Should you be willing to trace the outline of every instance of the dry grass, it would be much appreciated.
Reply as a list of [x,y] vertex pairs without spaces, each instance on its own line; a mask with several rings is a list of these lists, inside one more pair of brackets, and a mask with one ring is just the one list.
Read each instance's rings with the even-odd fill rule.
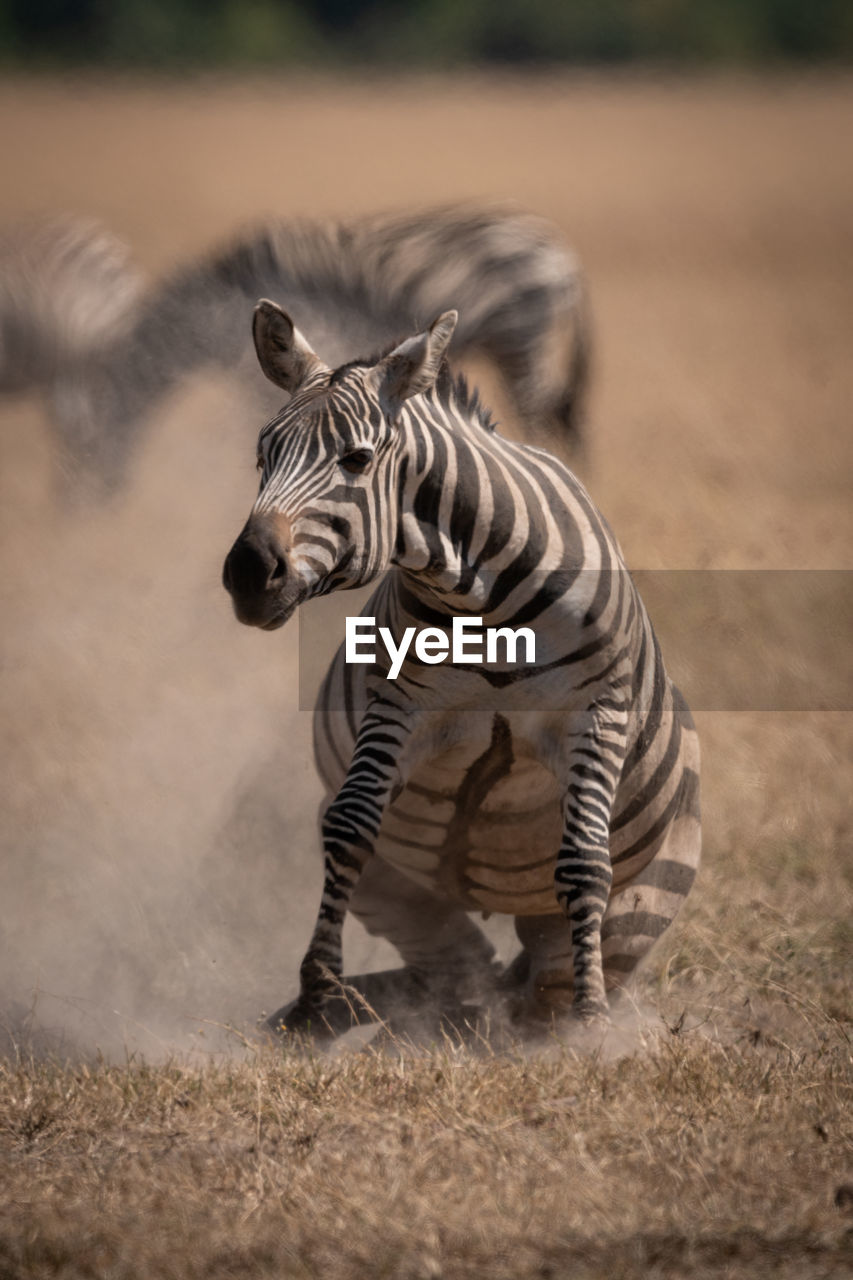
[[242,1065],[76,1068],[9,1064],[2,1073],[2,1256],[8,1275],[491,1277],[719,1276],[772,1274],[797,1279],[848,1275],[853,1253],[843,1170],[849,1137],[849,1043],[827,1024],[820,1047],[798,1052],[712,1044],[697,1035],[672,1034],[652,1052],[607,1062],[557,1051],[530,1060],[512,1055],[474,1057],[447,1044],[423,1056],[353,1055],[334,1061],[268,1053]]
[[[701,714],[706,852],[696,891],[642,981],[638,1005],[600,1051],[461,1049],[449,1042],[401,1055],[395,1046],[328,1059],[268,1052],[240,1035],[290,993],[319,892],[308,716],[297,711],[295,630],[270,640],[235,626],[219,584],[219,567],[253,494],[253,423],[220,383],[190,386],[157,414],[128,492],[110,509],[72,513],[56,504],[53,450],[39,409],[20,400],[0,407],[3,644],[0,703],[6,786],[2,818],[0,1008],[8,1032],[0,1074],[0,1277],[564,1277],[843,1277],[853,1264],[853,1135],[851,1131],[851,715],[846,712]],[[850,80],[653,82],[584,79],[340,84],[74,86],[6,81],[0,99],[17,124],[0,137],[0,216],[78,208],[130,237],[143,266],[161,268],[261,212],[334,214],[470,196],[512,197],[559,222],[589,265],[598,339],[592,458],[584,473],[637,568],[849,568],[853,197]],[[351,966],[387,960],[354,930],[347,942]],[[752,659],[775,664],[779,641]]]

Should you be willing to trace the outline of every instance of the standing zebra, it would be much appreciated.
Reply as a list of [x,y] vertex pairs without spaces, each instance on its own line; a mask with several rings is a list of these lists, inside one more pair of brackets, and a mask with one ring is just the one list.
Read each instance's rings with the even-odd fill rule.
[[301,969],[300,998],[273,1018],[276,1029],[341,1031],[355,1015],[336,991],[342,968],[341,931],[347,910],[399,949],[406,969],[349,980],[378,1006],[394,989],[454,1004],[494,982],[493,950],[468,911],[513,914],[523,951],[505,975],[529,1018],[546,1019],[570,1007],[583,1021],[607,1016],[607,991],[621,985],[673,919],[692,883],[699,858],[698,744],[689,709],[667,677],[652,628],[611,532],[574,475],[552,455],[502,438],[463,378],[453,378],[445,358],[457,317],[452,311],[382,356],[329,370],[278,306],[263,300],[255,311],[254,341],[263,372],[293,398],[259,435],[260,492],[247,522],[226,558],[223,577],[239,621],[268,630],[279,628],[307,598],[366,584],[391,565],[366,610],[399,643],[409,628],[429,627],[438,647],[454,616],[535,632],[535,663],[530,667],[508,651],[503,663],[435,665],[424,646],[407,653],[395,680],[386,661],[354,665],[340,649],[323,683],[315,719],[315,754],[330,799],[321,824],[326,876],[317,924]]
[[338,362],[385,342],[459,299],[467,317],[455,334],[453,354],[483,353],[499,370],[522,426],[542,425],[570,447],[579,448],[588,367],[589,325],[585,285],[577,260],[553,227],[539,218],[505,209],[451,206],[413,213],[367,217],[349,222],[280,221],[261,226],[195,260],[142,293],[121,244],[88,220],[59,219],[8,235],[0,245],[0,390],[39,387],[48,397],[51,419],[69,462],[114,487],[123,477],[129,456],[153,407],[181,380],[200,368],[217,367],[239,374],[259,395],[265,386],[249,353],[248,320],[257,297],[267,293],[286,298],[289,308]]

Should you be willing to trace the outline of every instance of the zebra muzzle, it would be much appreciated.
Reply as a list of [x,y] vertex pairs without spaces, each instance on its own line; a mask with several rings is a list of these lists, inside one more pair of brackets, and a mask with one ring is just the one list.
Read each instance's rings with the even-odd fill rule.
[[222,579],[225,588],[231,596],[234,610],[239,622],[271,631],[284,624],[299,603],[300,585],[288,562],[288,550],[283,522],[276,517],[252,515],[228,553],[224,564]]

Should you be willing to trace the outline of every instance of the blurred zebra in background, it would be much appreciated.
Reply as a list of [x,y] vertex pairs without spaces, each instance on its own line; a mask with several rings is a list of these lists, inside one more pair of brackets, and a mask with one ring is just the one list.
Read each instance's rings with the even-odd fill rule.
[[505,209],[449,206],[420,212],[371,216],[348,222],[279,221],[260,226],[194,260],[144,291],[122,244],[92,222],[65,217],[8,233],[0,245],[0,391],[42,390],[68,465],[112,488],[120,484],[147,417],[168,391],[193,372],[214,366],[235,374],[272,408],[248,341],[249,317],[259,295],[282,297],[304,331],[337,363],[387,343],[444,308],[458,307],[464,317],[454,337],[451,356],[484,355],[498,369],[521,428],[544,429],[577,453],[580,447],[589,355],[589,320],[586,290],[578,260],[553,227],[537,217]]
[[[259,433],[259,498],[225,562],[223,578],[239,621],[271,631],[310,598],[365,585],[394,565],[362,611],[375,630],[383,626],[395,645],[428,627],[432,649],[410,648],[395,674],[379,653],[355,662],[341,647],[321,688],[315,720],[315,750],[329,801],[322,822],[325,880],[317,924],[303,963],[299,999],[272,1017],[275,1030],[344,1031],[359,1014],[335,993],[342,968],[342,929],[347,910],[399,950],[406,968],[347,980],[380,1011],[400,993],[445,1007],[494,987],[493,950],[469,911],[514,915],[522,952],[501,980],[533,1022],[570,1010],[583,1020],[607,1018],[609,990],[622,986],[680,909],[699,861],[698,744],[689,709],[667,676],[651,624],[612,534],[575,475],[549,453],[502,438],[463,378],[454,378],[445,359],[457,317],[451,311],[386,354],[330,370],[276,304],[263,301],[255,313],[255,341],[262,369],[292,400]],[[489,627],[535,629],[535,660],[524,644],[494,662],[436,659],[436,647],[448,654],[459,616]]]

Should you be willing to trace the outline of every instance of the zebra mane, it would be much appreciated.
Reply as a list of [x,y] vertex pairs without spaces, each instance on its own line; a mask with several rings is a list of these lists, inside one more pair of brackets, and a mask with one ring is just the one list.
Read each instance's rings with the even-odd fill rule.
[[495,432],[498,426],[489,407],[483,402],[478,387],[469,385],[465,372],[460,371],[454,374],[450,374],[449,364],[445,360],[439,373],[438,390],[441,395],[441,375],[446,365],[451,384],[450,393],[458,407],[464,411],[467,416],[475,421],[484,430],[491,433]]

